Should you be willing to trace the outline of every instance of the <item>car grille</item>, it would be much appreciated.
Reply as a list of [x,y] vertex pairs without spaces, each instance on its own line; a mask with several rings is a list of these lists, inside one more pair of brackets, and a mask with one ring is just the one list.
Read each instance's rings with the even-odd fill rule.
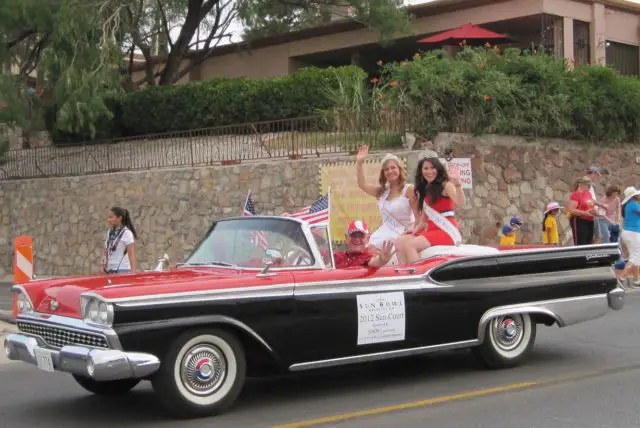
[[19,321],[17,324],[20,331],[42,337],[48,345],[57,348],[61,348],[68,345],[76,345],[93,347],[98,348],[110,348],[105,336],[98,334],[91,333],[53,326]]

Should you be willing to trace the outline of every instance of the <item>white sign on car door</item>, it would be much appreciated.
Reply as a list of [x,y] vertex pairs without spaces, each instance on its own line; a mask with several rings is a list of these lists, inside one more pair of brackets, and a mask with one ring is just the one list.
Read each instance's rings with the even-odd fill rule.
[[401,341],[405,339],[406,320],[406,312],[404,294],[403,292],[391,292],[387,293],[365,294],[357,296],[358,320],[358,335],[357,344],[362,345],[397,341]]

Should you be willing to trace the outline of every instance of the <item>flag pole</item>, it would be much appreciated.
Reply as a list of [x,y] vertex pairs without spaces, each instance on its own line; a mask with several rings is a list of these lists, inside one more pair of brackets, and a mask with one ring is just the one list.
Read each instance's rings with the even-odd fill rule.
[[328,186],[327,190],[328,196],[328,217],[329,229],[331,226],[331,186]]
[[244,210],[246,209],[247,203],[249,199],[251,192],[251,190],[249,189],[246,197],[245,202],[243,206],[242,212],[244,216]]

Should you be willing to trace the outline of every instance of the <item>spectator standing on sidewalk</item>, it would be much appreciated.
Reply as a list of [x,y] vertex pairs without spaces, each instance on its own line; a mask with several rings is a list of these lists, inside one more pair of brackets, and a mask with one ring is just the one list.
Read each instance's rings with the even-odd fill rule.
[[600,180],[602,175],[608,175],[609,173],[607,169],[595,166],[591,166],[587,171],[586,176],[592,181],[588,191],[590,192],[595,205],[594,230],[593,243],[601,242],[604,243],[609,242],[609,223],[605,218],[607,206],[599,201],[596,194],[595,184]]
[[567,211],[571,214],[571,225],[574,242],[574,245],[588,245],[593,243],[595,220],[595,211],[596,207],[590,189],[592,182],[588,176],[584,176],[577,181],[574,192],[570,195],[567,207]]
[[605,196],[602,200],[602,202],[606,207],[604,215],[600,220],[608,226],[606,229],[608,240],[603,242],[618,242],[621,229],[621,199],[620,201],[621,190],[616,186],[609,186],[606,191]]
[[623,229],[621,237],[628,251],[628,262],[625,271],[627,280],[635,287],[640,287],[640,190],[633,187],[627,187],[624,192],[624,197],[622,204]]
[[113,274],[135,272],[136,261],[134,243],[137,238],[137,234],[129,213],[126,209],[119,207],[112,207],[108,214],[107,219],[110,226],[105,243],[105,249],[102,270],[108,274]]

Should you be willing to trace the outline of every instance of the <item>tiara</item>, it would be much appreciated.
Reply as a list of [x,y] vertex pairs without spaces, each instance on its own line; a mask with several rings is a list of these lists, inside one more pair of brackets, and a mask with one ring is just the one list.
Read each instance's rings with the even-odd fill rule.
[[425,149],[421,154],[421,159],[430,158],[438,158],[439,156],[437,152],[433,150],[429,149]]
[[387,153],[382,160],[382,163],[384,163],[390,160],[396,161],[398,163],[402,163],[399,158],[395,155],[390,153]]

